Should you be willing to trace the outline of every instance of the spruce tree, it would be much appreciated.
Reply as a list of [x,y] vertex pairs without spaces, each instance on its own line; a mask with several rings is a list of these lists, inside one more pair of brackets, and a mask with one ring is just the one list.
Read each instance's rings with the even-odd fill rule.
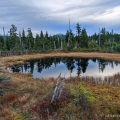
[[16,26],[12,24],[12,29],[11,27],[9,32],[10,34],[10,41],[9,42],[11,43],[9,43],[11,51],[12,49],[13,51],[19,47],[20,42],[17,35],[19,35],[15,32],[17,32],[17,27]]
[[36,40],[35,45],[37,50],[41,49],[40,48],[40,38],[38,34],[36,34],[35,42]]
[[81,37],[81,47],[86,48],[88,47],[88,37],[85,27],[83,30],[82,28]]
[[30,51],[34,46],[34,40],[32,32],[30,28],[29,27],[27,31],[28,33],[27,37],[28,41],[28,47]]
[[48,39],[48,32],[46,31],[45,37]]
[[21,41],[22,43],[21,42],[23,49],[27,49],[28,48],[27,43],[27,38],[26,38],[24,29],[23,28]]
[[81,40],[80,42],[81,30],[81,28],[79,23],[77,23],[76,26],[77,38],[77,40],[76,40],[79,45],[80,45]]
[[1,35],[0,38],[0,50],[6,49],[5,48],[5,42],[3,37]]
[[44,36],[42,31],[41,29],[40,36],[42,39]]
[[100,40],[101,42],[100,41],[101,45],[102,48],[107,40],[106,31],[105,27],[104,29],[103,27],[100,33]]

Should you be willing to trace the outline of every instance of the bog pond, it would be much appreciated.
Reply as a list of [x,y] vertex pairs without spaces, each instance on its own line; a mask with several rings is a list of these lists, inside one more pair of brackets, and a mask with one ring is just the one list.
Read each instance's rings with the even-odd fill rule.
[[50,58],[44,58],[33,60],[26,60],[27,64],[21,65],[15,65],[11,67],[8,67],[9,72],[29,73],[32,74],[33,78],[44,78],[53,77],[57,78],[60,73],[63,78],[65,73],[66,73],[66,78],[68,77],[79,76],[89,76],[100,77],[104,78],[106,76],[110,76],[115,74],[119,72],[120,72],[120,63],[114,61],[110,61],[101,59],[91,58],[81,58],[63,57],[52,57]]

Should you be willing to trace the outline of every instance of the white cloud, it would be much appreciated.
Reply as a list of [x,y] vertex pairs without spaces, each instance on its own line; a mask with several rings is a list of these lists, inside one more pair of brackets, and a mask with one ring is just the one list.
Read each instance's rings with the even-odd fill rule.
[[104,13],[100,15],[95,15],[97,16],[93,19],[100,22],[103,22],[105,24],[110,26],[110,25],[114,26],[115,25],[119,25],[120,13],[120,6],[118,6],[114,7],[115,8],[105,10],[105,12]]
[[1,0],[0,3],[0,33],[2,32],[2,28],[4,25],[7,30],[10,28],[11,24],[15,24],[19,29],[31,27],[32,29],[37,30],[37,31],[42,29],[45,30],[49,30],[52,32],[58,30],[58,33],[62,31],[63,30],[59,30],[59,28],[53,26],[55,26],[60,25],[64,27],[68,23],[69,15],[71,19],[71,24],[76,24],[78,21],[80,24],[89,25],[93,25],[105,27],[107,26],[111,27],[115,27],[119,25],[120,13],[120,1],[108,0],[103,0],[99,1],[93,0],[66,0],[26,0],[28,1],[22,0],[18,1],[14,0]]

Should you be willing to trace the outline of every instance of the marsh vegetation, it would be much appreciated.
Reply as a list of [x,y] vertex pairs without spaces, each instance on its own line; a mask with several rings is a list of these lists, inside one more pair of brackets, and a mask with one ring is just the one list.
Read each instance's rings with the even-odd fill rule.
[[[42,119],[45,120],[50,119],[48,120],[55,119],[55,120],[62,119],[67,119],[76,120],[80,119],[93,120],[93,119],[97,120],[110,119],[112,120],[113,118],[107,116],[110,115],[120,115],[120,87],[119,89],[120,81],[120,74],[118,73],[110,76],[106,76],[103,80],[99,78],[94,77],[94,75],[90,77],[91,76],[82,76],[70,77],[66,79],[65,84],[60,100],[56,100],[52,103],[50,102],[52,97],[56,82],[57,79],[53,77],[34,80],[30,74],[21,74],[16,72],[14,73],[9,73],[2,65],[1,68],[2,72],[0,74],[1,78],[12,78],[8,80],[2,80],[2,84],[0,84],[0,119],[2,120],[6,119],[7,120],[16,120],[20,119],[23,120],[27,120],[31,119],[36,120]],[[105,60],[112,60],[120,62],[120,54],[115,54],[81,53],[71,53],[67,54],[61,53],[56,54],[47,54],[27,55],[21,56],[5,57],[1,58],[0,63],[7,66],[11,65],[11,66],[17,63],[24,63],[24,61],[32,59],[48,57],[79,57],[86,58],[101,58]],[[115,119],[119,119],[117,116]]]

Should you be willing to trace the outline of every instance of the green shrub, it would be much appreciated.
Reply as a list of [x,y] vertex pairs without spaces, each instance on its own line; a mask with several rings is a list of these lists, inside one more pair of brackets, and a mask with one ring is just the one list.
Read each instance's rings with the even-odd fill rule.
[[95,99],[91,92],[88,92],[86,88],[81,84],[76,85],[74,88],[72,88],[70,89],[73,96],[75,98],[74,101],[76,105],[80,105],[82,108],[87,109],[89,106],[90,108],[90,102],[91,104],[94,100]]
[[0,74],[0,81],[4,80],[6,77],[6,75],[4,74]]

